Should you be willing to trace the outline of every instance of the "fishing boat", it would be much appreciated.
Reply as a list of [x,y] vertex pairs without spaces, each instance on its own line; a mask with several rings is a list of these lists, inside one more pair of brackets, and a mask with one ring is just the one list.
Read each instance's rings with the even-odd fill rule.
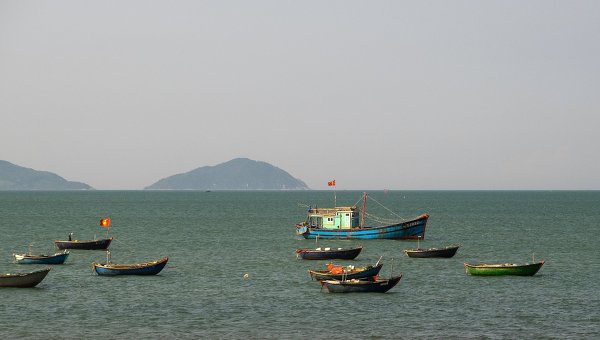
[[111,223],[111,218],[105,218],[101,218],[99,224],[102,228],[106,228],[106,238],[101,239],[87,240],[72,240],[73,233],[69,233],[68,240],[58,240],[54,241],[55,245],[58,249],[74,249],[97,250],[104,250],[108,248],[113,239],[112,237],[108,237]]
[[357,247],[345,248],[332,248],[328,247],[322,248],[321,247],[314,249],[296,249],[297,257],[307,260],[313,260],[336,259],[347,259],[345,260],[355,259],[359,255],[363,248],[361,245]]
[[59,249],[73,249],[96,250],[104,250],[108,248],[110,244],[114,237],[109,237],[109,238],[90,240],[58,240],[54,241],[55,246]]
[[542,260],[536,262],[521,264],[508,263],[502,264],[474,264],[464,263],[466,273],[475,276],[498,276],[507,275],[528,276],[532,276],[537,273],[544,263],[546,261]]
[[454,245],[441,248],[427,248],[405,249],[404,251],[407,256],[414,258],[450,258],[454,256],[460,246],[458,245]]
[[325,208],[309,207],[305,221],[295,225],[296,233],[307,239],[313,239],[318,237],[322,239],[413,239],[424,238],[426,225],[429,215],[423,214],[417,217],[410,219],[395,221],[378,226],[369,226],[365,225],[367,193],[363,193],[363,208],[359,210],[356,205],[343,207]]
[[156,261],[140,263],[126,264],[116,264],[109,261],[105,264],[96,263],[92,263],[93,269],[98,275],[106,276],[123,275],[156,275],[164,268],[168,261],[168,256]]
[[14,273],[0,274],[0,287],[16,287],[21,288],[34,287],[40,283],[46,276],[51,269],[47,268],[42,270],[26,273]]
[[391,289],[399,282],[403,275],[400,276],[392,277],[388,279],[362,280],[358,279],[344,280],[327,280],[321,281],[323,287],[330,293],[365,293],[370,292],[385,293]]
[[42,254],[38,255],[31,254],[31,252],[24,254],[13,254],[16,263],[21,264],[63,264],[66,260],[69,255],[69,251],[65,251],[57,253],[51,255],[46,255]]
[[373,266],[355,266],[351,265],[347,266],[343,266],[330,264],[327,265],[327,270],[315,270],[309,269],[308,271],[312,279],[321,281],[324,280],[339,280],[362,279],[371,278],[378,275],[383,265],[382,263],[378,263]]

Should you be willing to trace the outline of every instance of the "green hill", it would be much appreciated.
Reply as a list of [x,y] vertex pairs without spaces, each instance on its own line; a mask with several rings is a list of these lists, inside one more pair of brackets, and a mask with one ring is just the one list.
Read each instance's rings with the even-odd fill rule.
[[302,181],[293,177],[288,172],[264,162],[251,160],[246,158],[238,158],[215,166],[207,166],[201,167],[186,173],[178,174],[162,179],[155,183],[145,188],[153,190],[309,190],[308,186]]
[[88,190],[93,188],[84,183],[68,181],[61,177],[53,173],[45,171],[39,171],[15,165],[7,161],[0,160],[0,190],[4,191],[15,190],[13,191],[22,190]]

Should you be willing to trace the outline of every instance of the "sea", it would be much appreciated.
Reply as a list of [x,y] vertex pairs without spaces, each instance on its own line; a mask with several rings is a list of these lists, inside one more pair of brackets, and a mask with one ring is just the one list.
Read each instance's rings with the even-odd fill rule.
[[[105,262],[107,255],[104,251],[73,250],[65,265],[54,265],[46,278],[36,288],[0,288],[0,339],[404,339],[427,338],[462,339],[600,339],[600,191],[368,191],[367,213],[387,219],[408,219],[424,213],[430,214],[425,239],[419,242],[421,247],[440,247],[460,243],[457,255],[449,259],[409,259],[402,250],[417,247],[417,241],[369,240],[306,240],[296,235],[294,225],[304,220],[309,205],[323,207],[361,205],[362,191],[326,191],[132,191],[0,192],[0,273],[28,272],[46,267],[42,265],[19,265],[12,262],[12,253],[26,253],[30,244],[34,253],[46,254],[55,252],[53,240],[66,239],[71,232],[79,240],[114,236],[110,250],[113,263],[145,262],[168,256],[170,261],[160,275],[109,277],[93,275],[91,262]],[[311,280],[307,269],[324,269],[327,261],[297,260],[296,248],[345,247],[361,245],[365,248],[355,260],[333,262],[358,266],[384,262],[381,277],[403,274],[400,283],[386,294],[371,293],[335,294],[323,292],[319,283]],[[463,262],[492,263],[527,262],[544,259],[546,264],[532,277],[476,277],[465,274]],[[111,229],[100,228],[99,219],[111,217]]]

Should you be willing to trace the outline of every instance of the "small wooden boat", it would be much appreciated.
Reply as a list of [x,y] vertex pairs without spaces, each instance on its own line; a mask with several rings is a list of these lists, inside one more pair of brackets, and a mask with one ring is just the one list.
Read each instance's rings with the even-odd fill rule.
[[378,275],[383,265],[382,263],[374,266],[359,267],[351,266],[336,266],[331,264],[327,264],[328,270],[307,270],[313,280],[339,280],[362,279],[371,278]]
[[363,293],[370,292],[385,293],[395,286],[401,279],[402,275],[396,277],[392,277],[389,279],[361,280],[357,279],[347,280],[325,280],[321,282],[328,292],[333,293]]
[[542,260],[537,262],[521,264],[508,263],[504,264],[474,264],[464,263],[466,273],[471,275],[480,276],[494,276],[509,275],[528,276],[532,276],[537,273],[544,263],[546,261]]
[[297,257],[307,260],[313,260],[336,259],[354,259],[359,255],[363,248],[361,245],[357,247],[347,248],[321,248],[321,247],[314,249],[296,249]]
[[30,273],[0,274],[0,287],[15,287],[22,288],[33,287],[39,284],[46,276],[51,269],[47,268],[42,270],[31,272]]
[[405,249],[404,251],[407,256],[414,258],[450,258],[454,256],[460,246],[458,245],[452,245],[454,246],[449,246],[442,248],[427,248]]
[[113,276],[116,275],[156,275],[164,268],[168,261],[168,256],[159,260],[155,261],[141,263],[127,264],[119,264],[109,263],[105,264],[93,263],[92,264],[94,271],[99,275]]
[[58,249],[74,249],[97,250],[104,250],[108,248],[113,239],[114,238],[110,237],[105,239],[89,240],[58,240],[54,241],[55,245]]
[[69,251],[65,251],[57,253],[51,255],[34,255],[30,252],[25,254],[13,254],[16,263],[21,264],[63,264],[69,255]]

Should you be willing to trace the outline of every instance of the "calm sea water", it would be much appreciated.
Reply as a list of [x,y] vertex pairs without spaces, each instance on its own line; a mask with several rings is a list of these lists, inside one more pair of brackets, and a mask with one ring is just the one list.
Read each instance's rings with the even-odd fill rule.
[[[53,253],[53,239],[65,239],[70,231],[80,240],[106,235],[97,222],[102,217],[112,217],[112,260],[123,263],[146,261],[169,255],[169,265],[156,277],[100,277],[92,274],[91,262],[106,259],[103,251],[72,251],[66,265],[56,266],[36,289],[0,289],[0,338],[106,339],[121,338],[362,338],[598,338],[600,334],[600,258],[597,243],[600,239],[600,192],[452,192],[410,191],[368,192],[380,204],[407,218],[426,212],[431,215],[422,246],[432,247],[460,243],[462,247],[453,259],[410,259],[401,250],[417,246],[415,241],[370,240],[362,241],[321,241],[320,246],[345,247],[361,243],[365,248],[357,260],[342,262],[358,265],[373,264],[383,255],[383,276],[403,272],[401,283],[386,294],[327,294],[320,291],[320,284],[311,281],[306,269],[325,267],[323,262],[297,260],[293,251],[300,247],[315,247],[315,241],[300,239],[295,235],[293,225],[305,218],[306,205],[333,206],[333,193],[324,191],[292,192],[183,192],[97,191],[89,192],[0,192],[0,272],[25,272],[45,266],[12,264],[12,252],[25,252],[31,242],[36,253]],[[535,277],[472,277],[464,274],[463,262],[528,262],[533,257],[547,261]],[[362,192],[337,191],[338,206],[358,203]],[[378,204],[369,203],[368,212],[384,217],[392,215]]]

